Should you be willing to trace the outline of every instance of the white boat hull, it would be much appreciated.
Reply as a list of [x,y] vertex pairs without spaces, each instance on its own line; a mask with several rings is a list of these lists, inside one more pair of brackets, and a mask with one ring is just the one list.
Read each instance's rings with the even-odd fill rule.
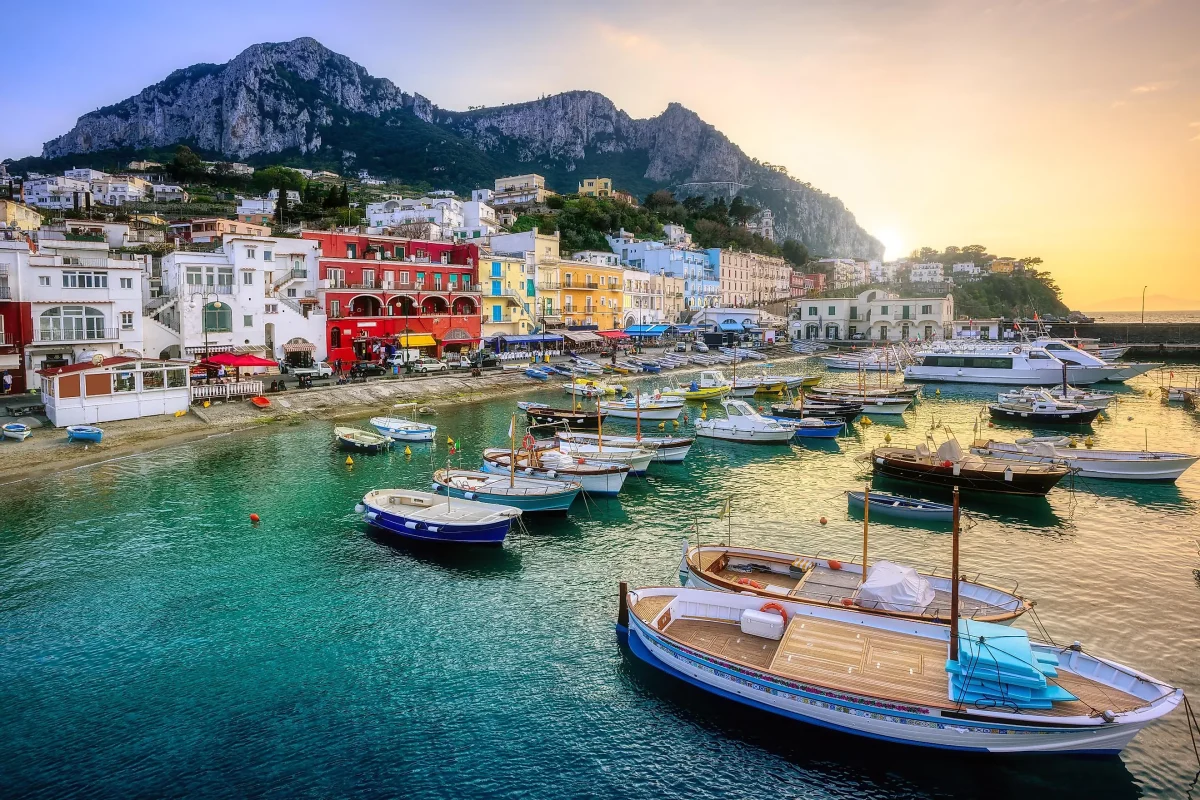
[[[629,473],[624,471],[600,474],[571,473],[553,469],[543,469],[539,470],[524,467],[517,469],[517,474],[525,476],[581,482],[583,491],[591,495],[614,496],[619,493]],[[482,466],[482,471],[494,474],[505,475],[510,474],[507,467],[485,460]]]
[[[928,367],[915,364],[904,369],[905,380],[928,382],[1028,386],[1052,386],[1062,383],[1062,370],[1002,369],[941,367]],[[1090,385],[1104,379],[1104,368],[1082,367],[1070,367],[1068,371],[1068,382],[1072,385]]]
[[644,475],[653,457],[653,452],[639,448],[631,448],[614,446],[581,444],[570,442],[560,442],[558,450],[563,454],[573,458],[580,458],[598,462],[622,464],[629,466],[631,473],[635,475]]
[[[604,441],[620,447],[641,447],[652,451],[653,455],[652,461],[662,463],[678,463],[684,461],[692,446],[692,441],[673,437],[644,436],[640,440],[634,436],[610,436],[605,434]],[[572,432],[569,439],[579,442],[595,442],[597,434]],[[678,444],[670,443],[664,443],[664,439],[670,442],[679,442]]]
[[1123,481],[1174,482],[1200,458],[1192,456],[1174,455],[1168,457],[1139,459],[1127,458],[1106,459],[1100,456],[1103,451],[1084,451],[1058,450],[1056,456],[1016,452],[980,447],[972,447],[971,452],[981,455],[1026,463],[1058,463],[1075,471],[1079,477]]
[[[641,420],[665,421],[678,419],[684,408],[681,401],[680,405],[647,408],[643,406],[640,413]],[[620,403],[607,403],[601,402],[601,409],[607,413],[610,418],[615,418],[637,420],[639,413],[636,409],[631,409]]]
[[758,443],[771,444],[788,442],[795,433],[791,428],[782,428],[778,430],[751,430],[728,427],[718,424],[724,420],[702,421],[695,422],[695,432],[697,436],[727,441],[758,444]]

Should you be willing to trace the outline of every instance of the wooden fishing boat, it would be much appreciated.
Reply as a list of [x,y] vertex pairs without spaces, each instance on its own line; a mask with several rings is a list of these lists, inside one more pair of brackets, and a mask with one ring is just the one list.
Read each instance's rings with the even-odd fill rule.
[[[696,440],[691,437],[644,435],[640,437],[636,436],[612,435],[605,433],[603,438],[606,443],[621,447],[638,447],[653,451],[653,462],[678,463],[684,460]],[[556,440],[595,444],[599,434],[568,431],[556,432]]]
[[[1064,391],[1063,387],[1057,386],[1046,391],[1056,400],[1092,408],[1106,409],[1116,396],[1112,393],[1088,390],[1071,387]],[[1038,398],[1042,389],[1028,387],[1019,391],[1001,393],[997,399],[1002,403],[1018,403],[1032,400]]]
[[1020,495],[1043,496],[1071,472],[1068,468],[1054,464],[1025,464],[963,453],[957,441],[950,438],[933,453],[925,443],[914,448],[892,447],[877,447],[870,454],[875,474],[903,480],[946,487],[959,487],[964,490]]
[[[869,495],[869,514],[872,519],[878,514],[891,518],[905,519],[920,522],[947,523],[951,521],[953,510],[951,505],[901,496],[882,492],[871,491]],[[851,491],[847,493],[849,510],[862,512],[864,508],[866,492]]]
[[980,456],[1022,463],[1052,464],[1064,466],[1082,477],[1114,480],[1174,482],[1189,468],[1198,461],[1200,457],[1180,453],[1122,450],[1080,449],[1065,447],[1056,442],[1036,441],[1022,444],[989,440],[977,440],[971,448],[971,452]]
[[5,438],[11,439],[19,442],[23,441],[31,435],[32,429],[27,425],[23,423],[7,423],[0,427],[0,430]]
[[660,394],[681,397],[687,400],[703,400],[720,398],[730,393],[732,385],[719,370],[704,370],[697,379],[686,385],[664,388],[660,390]]
[[1143,727],[1183,703],[1183,691],[1127,666],[1085,652],[1081,646],[1063,647],[1033,641],[1020,629],[964,619],[950,626],[780,598],[686,588],[641,588],[628,591],[622,583],[616,632],[634,657],[705,692],[786,718],[870,738],[925,747],[992,753],[1119,753]]
[[793,430],[795,438],[807,438],[830,439],[836,438],[847,425],[841,418],[825,419],[811,417],[793,418],[765,415],[765,418],[774,420],[783,426]]
[[826,399],[834,403],[849,403],[861,406],[861,414],[874,415],[901,415],[910,407],[913,399],[909,396],[879,396],[868,394],[816,394],[820,388],[813,390],[814,394],[813,401],[806,398],[805,404]]
[[[628,465],[576,459],[567,456],[556,450],[545,450],[532,453],[525,451],[516,451],[516,473],[523,476],[580,482],[584,492],[595,495],[614,496],[620,491],[630,473]],[[508,448],[489,448],[484,450],[482,470],[489,473],[501,475],[511,474],[512,454]]]
[[581,442],[570,440],[559,440],[557,446],[558,451],[571,458],[627,465],[631,475],[638,476],[644,475],[654,456],[653,451],[639,446],[617,446],[610,443],[610,438],[598,436],[594,442]]
[[[950,619],[951,583],[948,576],[914,570],[902,577],[907,580],[893,581],[895,571],[878,568],[886,561],[875,562],[868,570],[868,589],[863,591],[862,565],[827,557],[723,545],[685,545],[680,565],[680,581],[686,587],[733,592],[751,592],[763,597],[780,597],[801,602],[832,607],[852,607],[871,613],[902,618],[927,620],[948,624]],[[1002,589],[975,581],[959,580],[959,608],[961,617],[1007,625],[1029,610],[1033,605],[1017,594],[1015,582],[1011,589]],[[873,573],[878,573],[887,596],[869,585]]]
[[711,419],[699,419],[694,423],[697,436],[714,439],[741,443],[764,444],[786,444],[792,437],[794,432],[792,428],[783,426],[778,421],[761,416],[745,400],[733,399],[721,401],[727,417]]
[[355,509],[369,526],[404,538],[429,542],[464,544],[501,544],[523,511],[510,506],[490,504],[462,499],[454,499],[432,493],[399,489],[383,489],[369,492]]
[[680,416],[684,408],[683,398],[648,395],[644,395],[640,398],[630,398],[600,401],[600,407],[609,417],[626,419],[661,420],[675,420]]
[[433,474],[433,491],[469,500],[514,507],[526,512],[560,512],[568,509],[583,488],[581,482],[551,479],[512,474],[508,476],[477,471],[456,469],[441,469]]
[[807,396],[812,397],[822,396],[833,398],[889,398],[893,399],[904,398],[913,399],[921,393],[921,386],[900,386],[881,388],[862,388],[854,386],[818,386],[807,392]]
[[1057,400],[1048,393],[1040,392],[1035,396],[988,404],[989,415],[995,420],[1015,421],[1034,425],[1080,425],[1092,423],[1103,409],[1096,407],[1089,407]]
[[73,425],[66,428],[68,442],[77,442],[97,443],[101,442],[103,434],[103,430],[95,426],[81,425]]
[[345,450],[372,453],[376,453],[389,448],[392,440],[386,436],[355,428],[338,426],[334,430],[336,439],[340,447]]
[[602,410],[598,416],[595,411],[559,409],[546,406],[530,404],[525,409],[528,420],[532,425],[545,425],[564,424],[573,430],[596,430],[608,414]]
[[392,440],[410,442],[422,442],[433,441],[437,430],[437,426],[399,417],[381,416],[371,418],[370,423],[380,435],[385,436]]
[[803,403],[779,404],[772,405],[772,416],[788,419],[802,419],[806,418],[829,419],[839,419],[848,425],[860,416],[862,412],[862,405],[857,403],[812,401],[805,399]]

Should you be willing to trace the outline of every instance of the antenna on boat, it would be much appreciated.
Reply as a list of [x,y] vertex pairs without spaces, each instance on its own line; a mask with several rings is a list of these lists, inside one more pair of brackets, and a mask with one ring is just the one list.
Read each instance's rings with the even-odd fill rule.
[[863,549],[862,572],[862,580],[860,583],[860,587],[866,582],[868,575],[867,559],[868,557],[868,523],[869,517],[870,485],[864,486],[864,509],[863,532]]
[[952,535],[951,601],[949,659],[953,661],[958,661],[958,636],[957,631],[959,616],[959,551],[960,529],[960,510],[959,487],[955,486],[953,490]]

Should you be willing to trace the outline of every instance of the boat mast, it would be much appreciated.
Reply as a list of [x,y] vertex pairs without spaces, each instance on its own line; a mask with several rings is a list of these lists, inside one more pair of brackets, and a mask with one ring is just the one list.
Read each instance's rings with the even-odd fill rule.
[[602,452],[602,419],[600,403],[600,394],[597,394],[596,399],[597,431],[597,444],[598,452]]
[[515,455],[516,451],[515,446],[515,413],[513,413],[510,422],[510,489],[515,487]]
[[867,559],[868,557],[868,533],[869,517],[870,485],[864,486],[864,509],[863,532],[863,549],[862,572],[862,579],[860,587],[866,582],[868,575]]
[[959,489],[956,485],[953,490],[952,547],[951,594],[949,660],[958,661],[958,638],[957,629],[959,617],[959,544],[960,522]]
[[639,443],[641,438],[640,400],[640,386],[636,390],[636,401],[635,399],[636,409],[635,413],[636,421],[636,438]]

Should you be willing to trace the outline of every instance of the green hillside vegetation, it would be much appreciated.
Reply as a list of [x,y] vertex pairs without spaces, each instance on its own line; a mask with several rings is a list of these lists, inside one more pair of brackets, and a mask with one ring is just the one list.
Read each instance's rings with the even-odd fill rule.
[[[1049,272],[1038,268],[1044,263],[1040,257],[1028,256],[1014,260],[1024,264],[1024,273],[1010,274],[988,274],[977,280],[956,285],[953,291],[956,315],[971,318],[1028,318],[1034,314],[1066,316],[1070,310],[1062,300],[1062,292]],[[998,258],[1010,258],[991,254],[984,245],[969,245],[961,247],[951,246],[941,251],[928,247],[912,251],[911,258],[922,263],[940,263],[949,269],[953,264],[971,262],[982,268]]]

